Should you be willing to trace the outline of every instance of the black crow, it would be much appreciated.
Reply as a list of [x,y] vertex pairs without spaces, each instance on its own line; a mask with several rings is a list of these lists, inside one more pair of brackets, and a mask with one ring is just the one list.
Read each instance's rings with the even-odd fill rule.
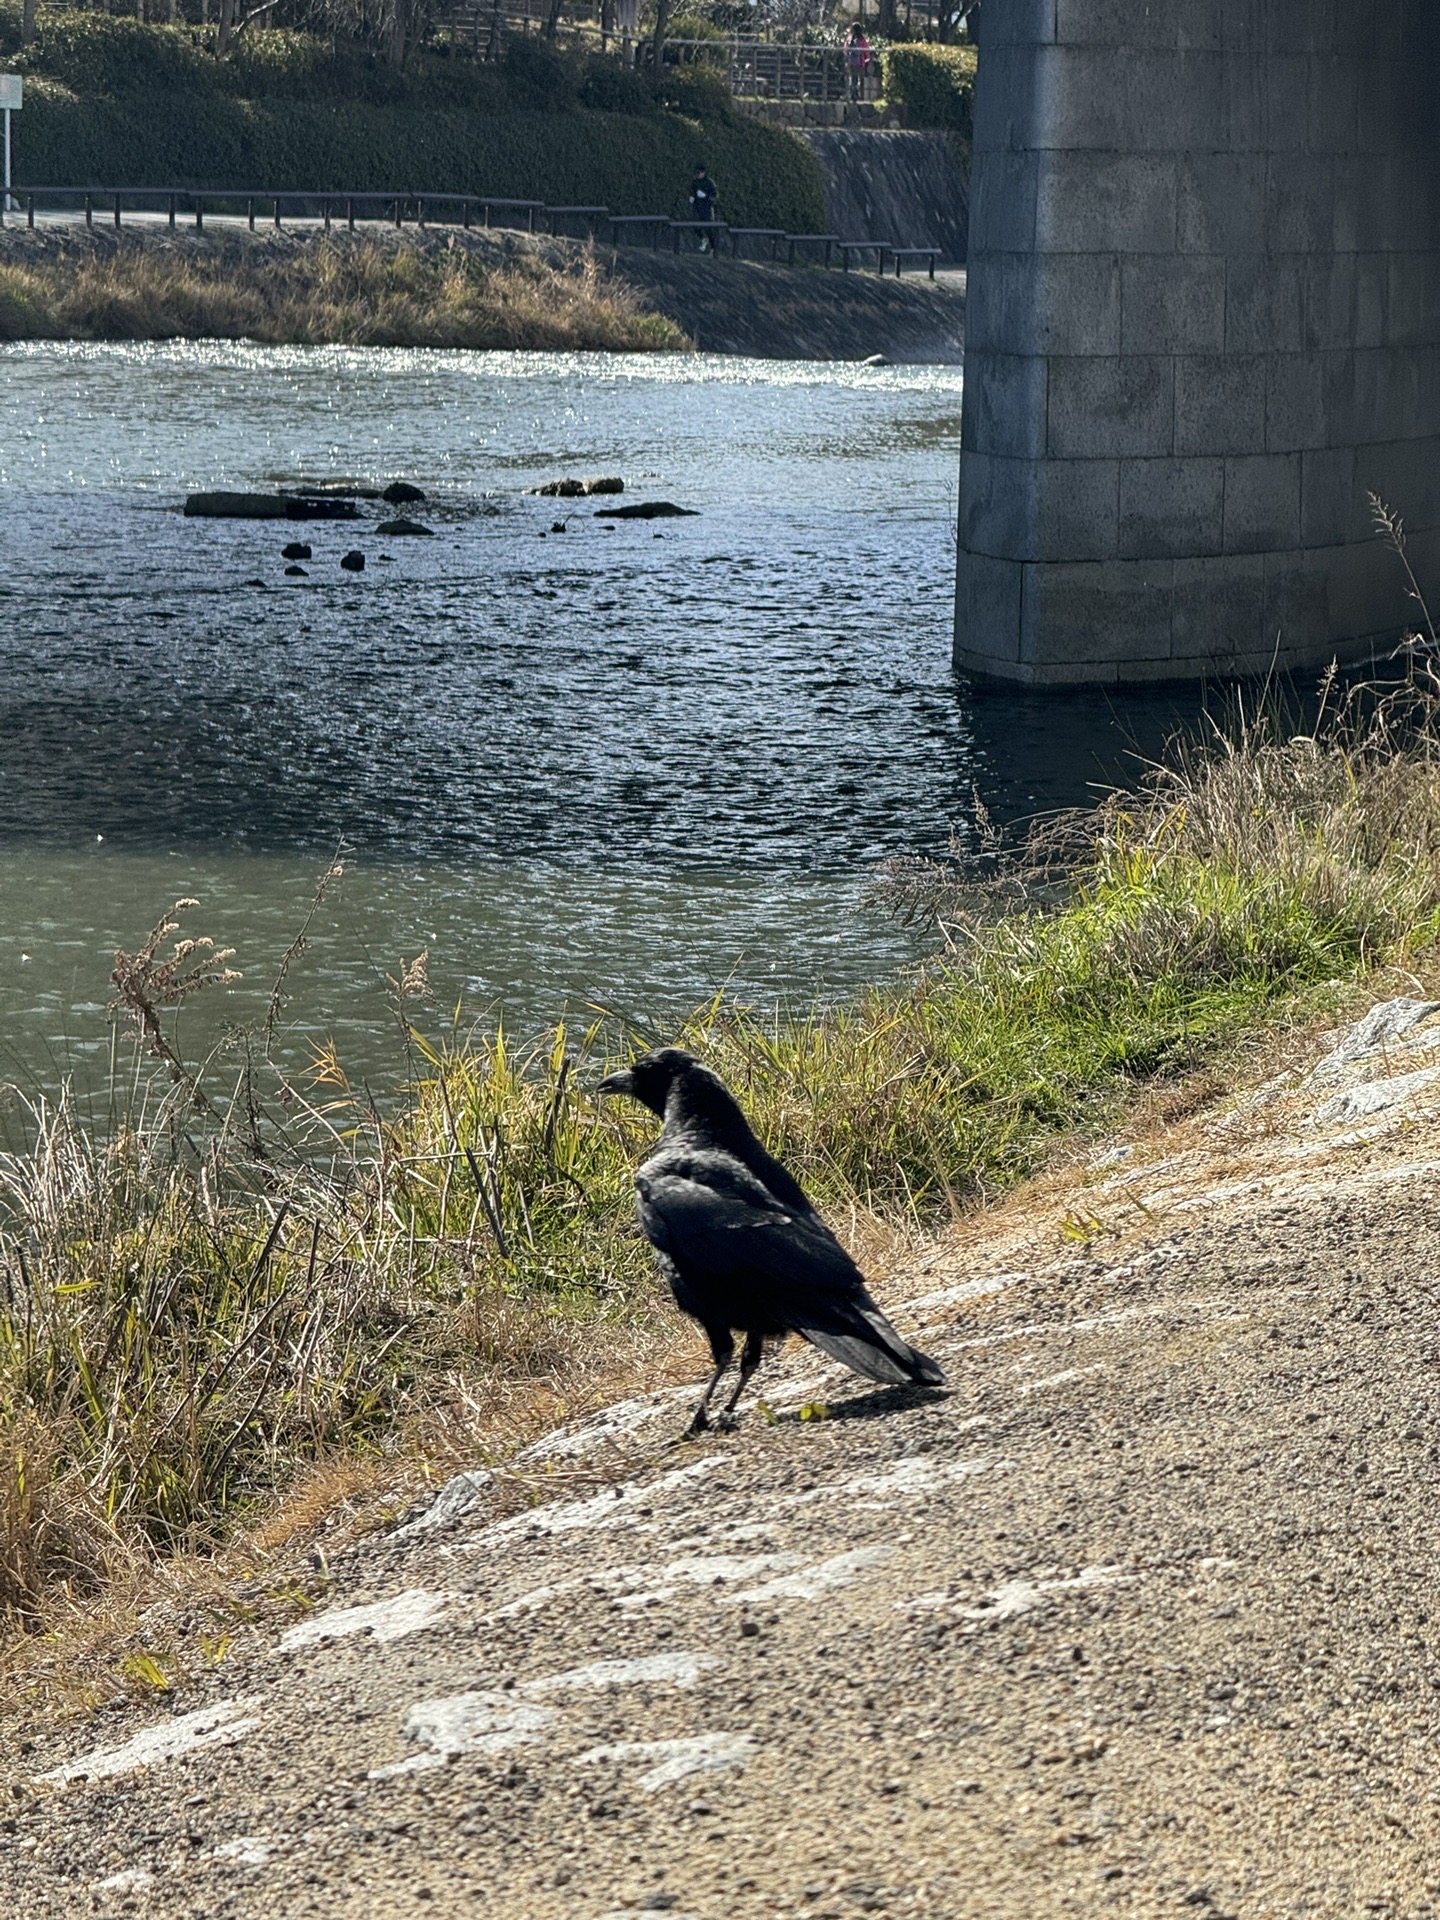
[[861,1272],[814,1210],[799,1185],[756,1139],[734,1099],[717,1076],[682,1049],[665,1048],[647,1053],[599,1083],[601,1094],[628,1094],[663,1118],[660,1142],[636,1174],[639,1218],[679,1307],[702,1324],[710,1343],[715,1367],[689,1431],[706,1430],[709,1400],[735,1354],[734,1330],[745,1332],[739,1380],[724,1410],[728,1418],[762,1357],[764,1340],[794,1331],[865,1378],[888,1384],[943,1385],[945,1376],[936,1362],[905,1344],[870,1297]]

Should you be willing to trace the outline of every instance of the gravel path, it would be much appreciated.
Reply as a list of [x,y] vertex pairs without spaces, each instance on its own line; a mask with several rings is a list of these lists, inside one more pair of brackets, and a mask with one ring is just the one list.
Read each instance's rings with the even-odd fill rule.
[[884,1291],[896,1322],[950,1367],[948,1396],[869,1391],[798,1349],[763,1377],[773,1420],[752,1412],[738,1433],[678,1445],[690,1389],[615,1408],[522,1461],[543,1495],[518,1513],[504,1476],[454,1481],[427,1512],[336,1561],[327,1598],[285,1630],[244,1628],[209,1678],[160,1707],[120,1710],[41,1742],[19,1760],[12,1813],[0,1822],[0,1889],[13,1916],[500,1916],[589,1920],[641,1910],[713,1920],[884,1914],[938,1920],[1055,1915],[1421,1915],[1436,1912],[1440,1631],[1434,1596],[1440,1157],[1440,1012],[1387,1011],[1318,1069],[1160,1142],[1116,1152],[926,1255]]

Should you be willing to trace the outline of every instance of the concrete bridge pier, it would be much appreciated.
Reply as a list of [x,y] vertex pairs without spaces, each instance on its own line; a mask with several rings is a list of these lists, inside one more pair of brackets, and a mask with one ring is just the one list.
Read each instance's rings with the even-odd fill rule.
[[1404,517],[1421,583],[1440,581],[1440,0],[984,0],[976,110],[955,645],[956,666],[990,678],[1035,685],[1195,678],[1359,656],[1410,620],[1395,561],[1375,539],[1366,495],[1374,491]]

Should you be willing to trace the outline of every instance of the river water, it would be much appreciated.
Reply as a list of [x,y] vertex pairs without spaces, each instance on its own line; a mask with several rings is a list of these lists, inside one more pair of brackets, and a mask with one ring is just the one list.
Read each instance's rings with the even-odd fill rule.
[[[507,354],[189,345],[16,345],[0,349],[0,1021],[0,1073],[40,1085],[107,1048],[104,1007],[113,947],[134,944],[171,899],[196,896],[189,926],[235,948],[244,976],[225,1017],[253,1017],[320,873],[339,846],[348,872],[316,918],[289,1009],[288,1049],[333,1034],[351,1070],[376,1071],[391,1050],[384,976],[425,948],[439,1006],[533,1030],[593,1002],[663,1026],[721,984],[760,999],[842,993],[916,956],[918,935],[888,922],[865,898],[875,864],[894,852],[939,852],[972,819],[974,794],[1005,818],[1081,799],[1163,724],[1159,706],[973,693],[948,665],[961,372],[668,356]],[[312,475],[418,482],[433,540],[377,538],[378,504],[362,527],[184,520],[176,508],[193,488],[264,488]],[[563,474],[621,473],[628,499],[663,498],[697,510],[694,518],[616,524],[523,489]],[[292,536],[313,545],[305,577],[286,577],[279,549]],[[348,548],[366,552],[363,575],[339,570]]]

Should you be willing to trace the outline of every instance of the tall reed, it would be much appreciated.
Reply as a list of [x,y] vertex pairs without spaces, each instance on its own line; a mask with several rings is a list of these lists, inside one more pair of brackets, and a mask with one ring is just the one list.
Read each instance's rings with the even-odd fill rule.
[[682,350],[690,345],[682,330],[662,316],[645,310],[631,287],[602,273],[592,250],[568,267],[525,253],[504,264],[488,264],[463,247],[406,246],[336,239],[285,249],[260,246],[237,251],[159,250],[134,243],[104,254],[64,251],[21,264],[0,264],[0,339],[247,339],[265,343],[553,350]]

